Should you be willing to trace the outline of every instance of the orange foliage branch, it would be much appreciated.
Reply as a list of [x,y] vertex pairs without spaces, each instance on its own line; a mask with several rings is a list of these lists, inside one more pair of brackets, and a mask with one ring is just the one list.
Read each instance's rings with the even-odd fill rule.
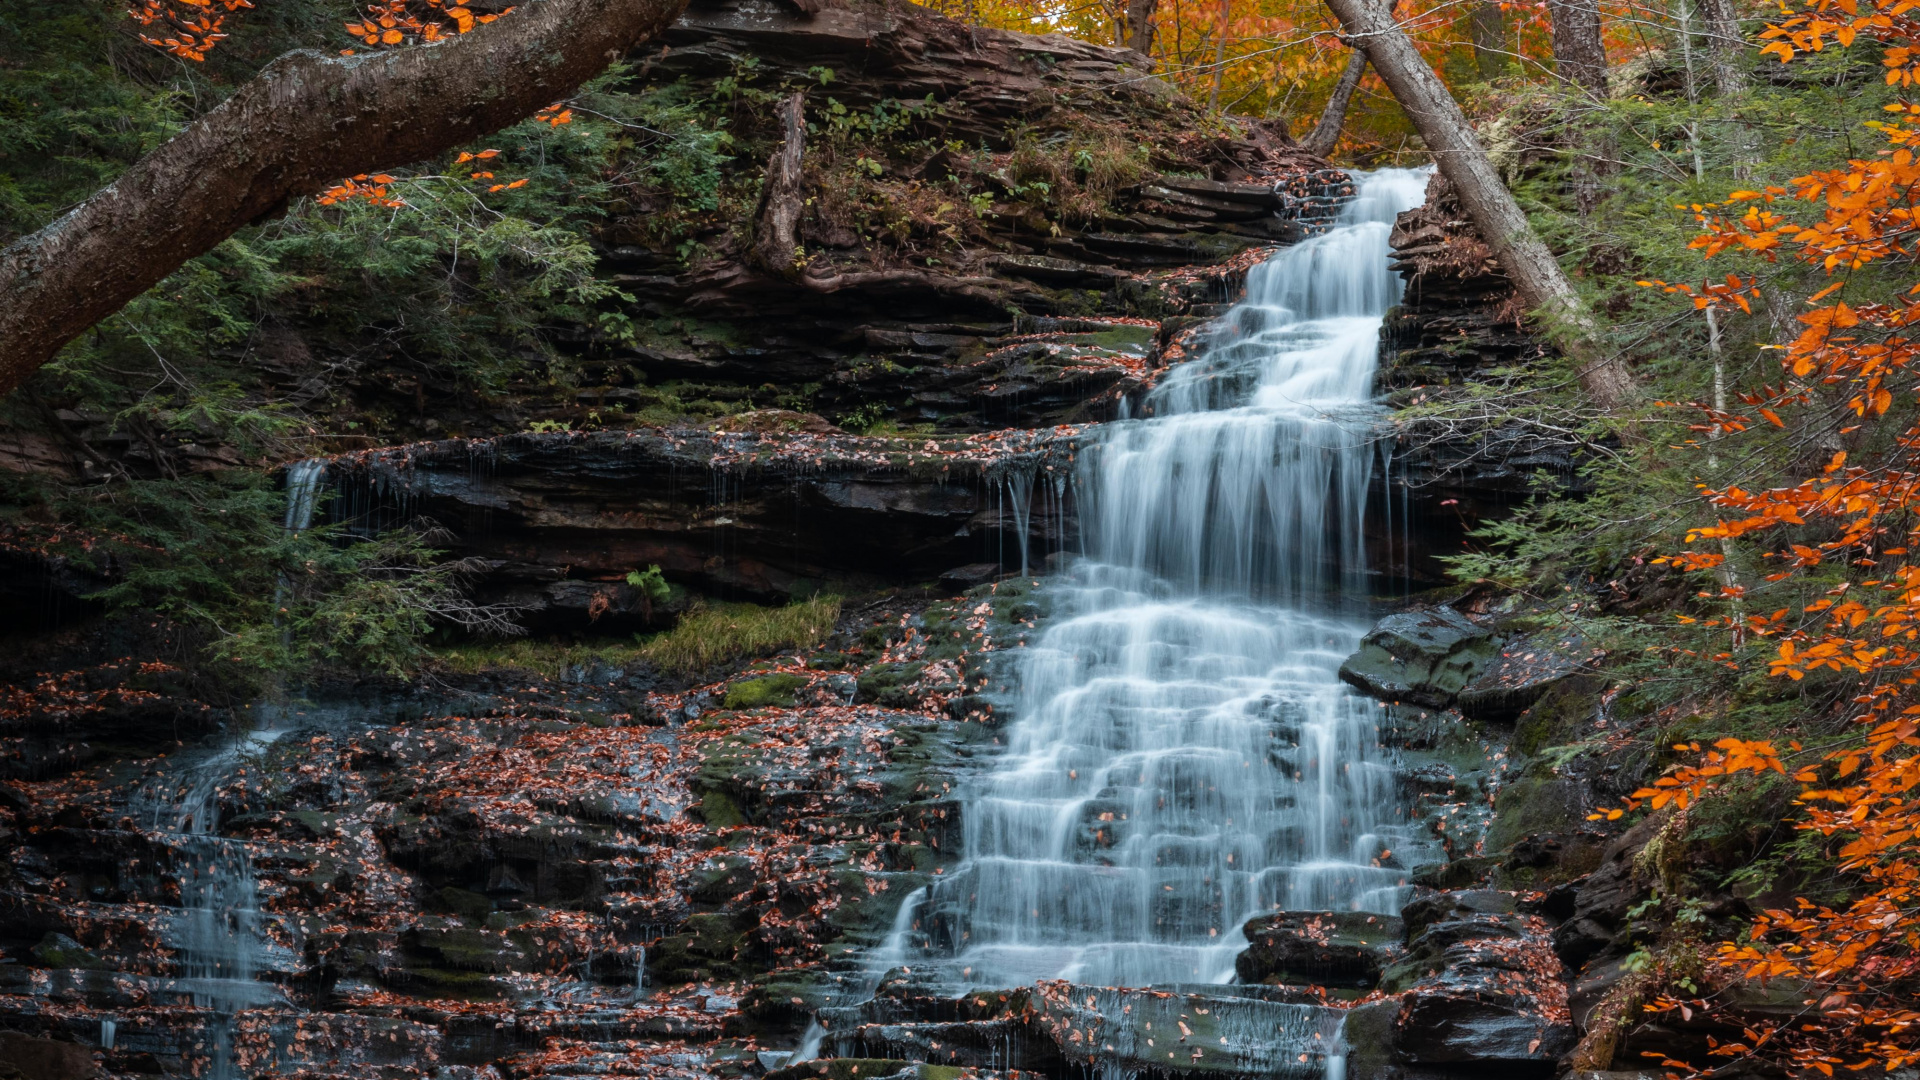
[[[1787,534],[1767,556],[1778,563],[1768,581],[1782,581],[1821,566],[1845,566],[1852,576],[1789,618],[1789,610],[1723,621],[1737,633],[1778,638],[1768,674],[1796,681],[1824,669],[1853,679],[1856,735],[1791,774],[1801,784],[1799,828],[1831,839],[1829,850],[1856,887],[1851,903],[1822,905],[1805,898],[1757,917],[1745,939],[1719,943],[1715,968],[1724,979],[1787,980],[1807,993],[1807,1011],[1794,1023],[1744,1029],[1744,1040],[1717,1046],[1717,1056],[1765,1056],[1804,1072],[1907,1068],[1920,1062],[1920,867],[1920,706],[1920,561],[1920,473],[1903,466],[1920,442],[1920,423],[1911,422],[1893,439],[1894,454],[1860,463],[1836,451],[1817,474],[1790,485],[1757,490],[1736,486],[1702,491],[1723,517],[1688,532],[1687,543]],[[1920,390],[1912,325],[1920,319],[1920,284],[1886,301],[1839,301],[1849,273],[1868,264],[1915,256],[1920,104],[1900,103],[1880,125],[1888,150],[1757,191],[1734,192],[1727,203],[1691,207],[1704,231],[1691,243],[1708,258],[1731,249],[1777,261],[1783,254],[1839,278],[1810,298],[1801,333],[1783,349],[1784,382],[1741,397],[1772,425],[1785,426],[1778,411],[1838,392],[1860,424],[1879,422]],[[1764,32],[1765,53],[1785,59],[1864,36],[1882,43],[1888,84],[1911,87],[1920,64],[1920,22],[1907,16],[1913,0],[1811,0]],[[1725,738],[1603,816],[1612,819],[1640,805],[1685,808],[1734,774],[1788,771],[1771,743]],[[1700,308],[1749,296],[1750,281],[1733,276],[1704,290],[1645,282],[1690,296]],[[1721,556],[1689,550],[1661,561],[1690,570],[1717,566]],[[1748,418],[1708,409],[1707,430],[1740,431]],[[1652,1011],[1693,1007],[1661,998]]]

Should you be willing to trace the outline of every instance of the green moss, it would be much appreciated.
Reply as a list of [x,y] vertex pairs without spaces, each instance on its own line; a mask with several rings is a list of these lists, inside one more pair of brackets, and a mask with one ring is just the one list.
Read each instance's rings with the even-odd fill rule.
[[493,911],[493,902],[486,896],[448,885],[437,892],[436,898],[442,908],[475,923],[483,923]]
[[701,818],[706,824],[718,828],[727,828],[748,824],[748,818],[733,799],[719,789],[708,789],[702,796],[699,806]]
[[572,668],[603,665],[618,668],[636,665],[644,659],[641,646],[625,643],[586,643],[547,639],[513,639],[502,641],[475,641],[452,643],[434,649],[434,661],[444,670],[463,673],[474,673],[504,669],[519,669],[552,678],[559,678]]
[[500,996],[502,988],[490,975],[475,971],[462,971],[431,967],[410,966],[403,969],[397,981],[426,987],[436,993],[463,998],[494,998]]
[[863,703],[872,702],[891,708],[910,708],[918,703],[907,687],[918,680],[925,667],[924,663],[911,663],[892,663],[875,665],[859,677],[856,700]]
[[66,969],[106,970],[112,967],[99,956],[65,935],[49,932],[33,948],[31,954],[36,963],[47,968]]
[[729,687],[723,702],[726,709],[743,710],[774,706],[793,706],[797,691],[807,685],[807,680],[802,676],[790,674],[777,674],[736,682]]

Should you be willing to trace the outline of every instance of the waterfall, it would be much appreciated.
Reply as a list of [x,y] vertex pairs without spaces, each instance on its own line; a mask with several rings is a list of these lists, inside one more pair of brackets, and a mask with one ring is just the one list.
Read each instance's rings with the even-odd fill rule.
[[1423,201],[1425,171],[1387,170],[1364,176],[1334,227],[1253,269],[1246,294],[1199,358],[1175,368],[1143,401],[1143,417],[1104,425],[1077,459],[1075,477],[1087,558],[1053,584],[1055,616],[1016,663],[1016,707],[1002,756],[962,794],[966,863],[927,889],[871,963],[910,966],[915,982],[950,993],[1056,978],[1102,987],[1229,981],[1246,919],[1270,910],[1397,910],[1425,841],[1404,821],[1391,764],[1378,746],[1377,705],[1346,690],[1335,673],[1363,632],[1351,607],[1366,570],[1362,525],[1372,473],[1381,458],[1369,432],[1379,413],[1370,401],[1381,323],[1402,287],[1387,265],[1393,216]]
[[[150,828],[165,837],[176,852],[179,905],[175,940],[181,977],[197,1005],[211,1012],[208,1080],[229,1080],[236,1075],[232,1039],[234,1015],[245,1008],[275,1001],[279,995],[258,980],[266,948],[255,872],[244,842],[219,835],[219,787],[248,756],[270,746],[282,732],[269,724],[249,731],[228,745],[216,748],[172,783],[147,792]],[[291,534],[311,527],[328,464],[325,459],[309,459],[287,465],[285,479],[287,503],[282,527]],[[103,1021],[101,1041],[110,1050],[116,1032],[111,1021]],[[283,578],[276,590],[276,609],[284,605],[289,585]],[[271,720],[279,711],[256,706],[256,717]]]
[[248,752],[269,745],[279,732],[258,729],[232,745],[221,748],[194,766],[176,787],[164,788],[150,796],[150,825],[175,848],[179,901],[175,940],[182,985],[191,992],[196,1005],[211,1012],[208,1079],[229,1080],[237,1075],[232,1058],[232,1023],[238,1010],[278,1000],[272,988],[256,980],[265,950],[256,878],[245,843],[219,835],[219,787]]
[[285,531],[296,534],[310,527],[317,505],[317,497],[329,464],[326,458],[313,458],[290,463],[285,470],[286,509],[283,523]]

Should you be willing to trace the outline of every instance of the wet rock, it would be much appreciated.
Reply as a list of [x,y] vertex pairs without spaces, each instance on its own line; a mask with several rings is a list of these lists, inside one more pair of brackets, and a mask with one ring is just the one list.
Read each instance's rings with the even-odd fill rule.
[[[829,435],[644,429],[591,433],[519,434],[485,441],[447,440],[337,459],[327,475],[340,496],[332,504],[364,530],[427,517],[447,526],[455,553],[479,560],[478,595],[535,605],[521,619],[561,618],[574,609],[540,598],[558,582],[589,598],[599,590],[611,598],[596,625],[616,632],[640,605],[623,579],[634,568],[658,564],[673,583],[770,599],[818,591],[822,582],[896,584],[929,580],[948,568],[1027,547],[1035,553],[1060,547],[1072,525],[1071,507],[1054,507],[1047,485],[1008,486],[1008,478],[1065,469],[1074,433],[1011,434],[974,440],[876,439]],[[1003,494],[1012,489],[1031,495],[1032,513],[1021,513]],[[728,558],[715,557],[715,543],[724,544]]]
[[1604,837],[1591,831],[1586,822],[1598,803],[1592,782],[1544,759],[1530,761],[1500,789],[1496,800],[1494,817],[1485,838],[1485,849],[1502,857],[1507,870],[1568,868],[1563,877],[1576,876],[1590,867]]
[[89,1080],[99,1075],[91,1049],[74,1042],[32,1037],[18,1032],[0,1031],[0,1080]]
[[999,562],[980,562],[954,568],[943,572],[937,581],[941,588],[958,592],[963,592],[974,587],[995,581],[1005,572]]
[[1501,641],[1497,656],[1491,657],[1476,677],[1457,692],[1453,703],[1464,715],[1474,719],[1511,722],[1557,684],[1583,670],[1590,670],[1595,652],[1575,633],[1520,633]]
[[1077,1065],[1191,1075],[1309,1077],[1321,1075],[1342,1016],[1337,1010],[1292,1000],[1268,987],[1173,987],[1168,989],[1130,990],[1047,981],[1018,991],[976,991],[957,998],[889,994],[884,983],[881,996],[855,1009],[828,1010],[829,1030],[844,1052],[899,1054],[967,1068],[994,1067],[1056,1071]]
[[1392,615],[1380,621],[1362,640],[1359,650],[1340,666],[1339,678],[1368,694],[1390,702],[1409,702],[1438,709],[1449,707],[1457,695],[1485,670],[1498,653],[1491,631],[1450,608],[1441,607]]
[[1284,912],[1251,919],[1242,927],[1250,947],[1236,958],[1235,971],[1244,983],[1272,982],[1310,984],[1368,989],[1378,982],[1381,971],[1399,955],[1405,927],[1399,918],[1359,912]]
[[1547,923],[1536,916],[1515,913],[1512,895],[1485,889],[1420,897],[1405,912],[1410,938],[1407,958],[1382,976],[1382,989],[1404,990],[1394,1023],[1392,1046],[1400,1061],[1421,1066],[1479,1065],[1550,1071],[1554,1061],[1572,1047],[1575,1037],[1561,963],[1551,948]]

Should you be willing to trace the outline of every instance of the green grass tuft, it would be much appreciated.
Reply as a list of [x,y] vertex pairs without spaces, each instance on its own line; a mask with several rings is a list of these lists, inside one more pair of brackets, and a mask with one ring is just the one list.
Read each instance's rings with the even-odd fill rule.
[[691,609],[674,628],[644,641],[638,649],[639,655],[666,669],[692,674],[705,670],[720,662],[743,657],[764,655],[783,650],[804,650],[818,645],[831,633],[840,614],[841,598],[833,596],[819,596],[776,609],[750,604],[721,604]]

